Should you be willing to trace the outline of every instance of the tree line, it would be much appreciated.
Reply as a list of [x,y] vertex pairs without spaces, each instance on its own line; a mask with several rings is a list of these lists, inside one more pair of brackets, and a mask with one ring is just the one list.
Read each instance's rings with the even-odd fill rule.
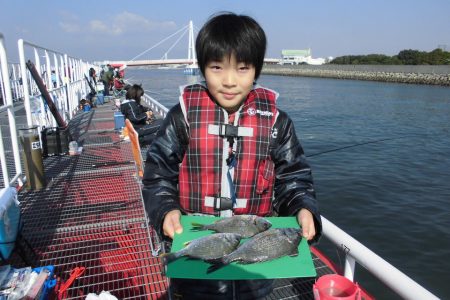
[[329,62],[332,64],[338,64],[369,65],[450,65],[450,52],[438,48],[430,52],[414,50],[402,50],[397,55],[391,56],[380,54],[358,55],[350,55],[338,57]]

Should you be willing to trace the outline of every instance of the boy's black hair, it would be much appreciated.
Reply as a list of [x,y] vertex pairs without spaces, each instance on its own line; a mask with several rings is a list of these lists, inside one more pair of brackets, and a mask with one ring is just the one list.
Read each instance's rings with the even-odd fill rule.
[[199,68],[204,76],[206,64],[212,61],[220,61],[226,56],[235,55],[238,62],[242,62],[255,66],[255,81],[259,76],[263,65],[266,48],[266,37],[264,31],[254,19],[245,15],[239,15],[229,12],[225,12],[210,18],[200,31],[196,39],[196,51]]
[[133,99],[137,102],[136,103],[140,104],[142,94],[143,95],[144,95],[144,91],[141,85],[135,84],[132,85],[132,86],[127,89],[126,98],[127,99]]

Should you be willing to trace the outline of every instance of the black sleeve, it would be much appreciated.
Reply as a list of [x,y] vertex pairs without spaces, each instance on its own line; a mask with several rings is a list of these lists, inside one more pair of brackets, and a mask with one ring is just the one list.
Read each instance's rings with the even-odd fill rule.
[[312,173],[310,167],[306,161],[303,149],[296,135],[294,126],[292,121],[285,112],[281,111],[274,126],[274,133],[276,133],[276,137],[271,143],[271,156],[275,164],[275,199],[273,204],[276,212],[281,216],[289,216],[296,215],[300,209],[306,208],[313,214],[316,228],[316,234],[314,241],[318,240],[322,232],[322,228],[320,215],[314,189]]
[[155,139],[152,143],[147,153],[143,181],[143,197],[146,211],[149,217],[150,222],[158,233],[162,234],[162,223],[166,214],[170,211],[177,209],[181,210],[179,203],[178,178],[179,172],[179,164],[181,163],[187,148],[188,140],[188,131],[180,105],[175,105],[169,112],[162,124]]
[[122,104],[121,105],[121,111],[125,118],[129,119],[132,124],[137,125],[142,125],[146,123],[147,117],[147,116],[144,110],[140,108],[140,107],[137,103],[133,101],[129,101]]

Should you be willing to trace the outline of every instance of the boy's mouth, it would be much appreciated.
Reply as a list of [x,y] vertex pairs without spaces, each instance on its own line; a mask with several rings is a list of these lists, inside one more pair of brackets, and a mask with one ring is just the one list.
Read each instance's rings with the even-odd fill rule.
[[223,97],[228,100],[230,100],[234,99],[237,94],[233,93],[222,93]]

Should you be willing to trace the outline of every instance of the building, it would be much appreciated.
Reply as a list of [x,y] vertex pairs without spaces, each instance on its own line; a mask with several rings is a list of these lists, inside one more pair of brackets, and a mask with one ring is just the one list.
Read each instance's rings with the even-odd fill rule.
[[322,58],[312,58],[311,51],[310,47],[309,49],[299,50],[282,50],[281,54],[282,56],[280,63],[282,65],[296,65],[300,64],[321,65],[325,63],[326,63],[326,59]]

